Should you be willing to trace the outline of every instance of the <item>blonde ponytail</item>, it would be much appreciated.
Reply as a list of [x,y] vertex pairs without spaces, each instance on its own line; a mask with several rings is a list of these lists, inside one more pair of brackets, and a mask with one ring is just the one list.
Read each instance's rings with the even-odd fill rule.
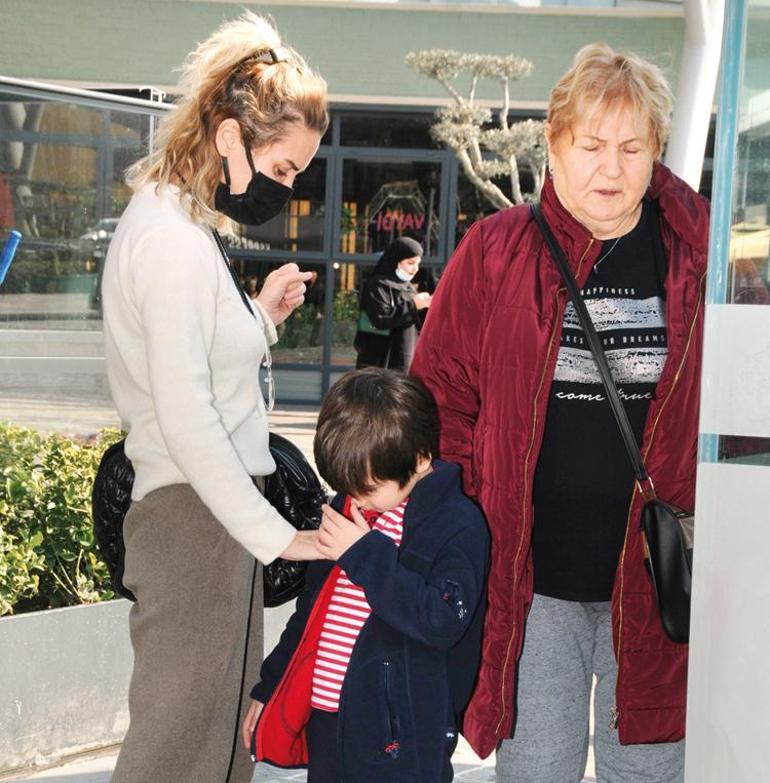
[[[278,31],[265,19],[247,10],[239,19],[226,23],[188,55],[183,65],[180,81],[181,97],[160,124],[154,151],[127,169],[126,182],[134,191],[153,181],[160,187],[170,184],[178,186],[193,220],[215,226],[222,218],[213,208],[214,194],[220,180],[221,162],[215,146],[215,132],[223,119],[234,118],[239,122],[246,143],[254,147],[266,146],[285,136],[292,126],[302,125],[323,134],[328,126],[326,82],[309,67],[298,53],[282,45]],[[288,55],[276,63],[264,55],[279,48]]]

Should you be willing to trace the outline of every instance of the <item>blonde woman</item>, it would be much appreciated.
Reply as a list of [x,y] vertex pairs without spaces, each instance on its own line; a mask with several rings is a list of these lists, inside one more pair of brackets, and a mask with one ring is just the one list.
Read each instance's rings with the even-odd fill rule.
[[326,83],[282,42],[272,25],[248,12],[237,21],[226,23],[187,57],[183,73],[181,99],[162,124],[156,150],[129,170],[128,181],[135,192],[116,230],[106,261],[103,286],[106,363],[114,400],[127,430],[126,451],[136,471],[132,506],[125,520],[126,564],[124,582],[137,598],[129,620],[135,660],[129,695],[131,722],[113,776],[114,783],[249,781],[253,765],[236,739],[243,706],[243,686],[258,674],[261,592],[256,565],[277,558],[314,559],[315,533],[298,533],[263,497],[256,486],[276,468],[269,452],[266,410],[258,385],[258,370],[279,325],[302,301],[309,274],[288,263],[271,273],[254,301],[240,295],[215,231],[232,220],[256,225],[278,214],[291,196],[293,180],[310,162],[328,125]]
[[[594,676],[594,742],[597,778],[601,783],[677,783],[683,779],[687,646],[672,643],[663,631],[645,566],[639,523],[642,501],[597,370],[556,265],[527,205],[505,210],[472,226],[438,286],[411,368],[435,394],[441,416],[441,458],[462,464],[466,490],[479,501],[492,532],[492,555],[482,663],[475,692],[464,718],[464,732],[481,756],[497,748],[498,783],[578,783],[584,775],[589,738],[589,707]],[[660,69],[640,57],[597,44],[584,47],[551,93],[546,129],[550,169],[541,196],[541,212],[566,254],[599,335],[648,468],[660,496],[684,508],[693,508],[704,289],[708,238],[708,206],[702,198],[659,162],[669,130],[672,96]]]

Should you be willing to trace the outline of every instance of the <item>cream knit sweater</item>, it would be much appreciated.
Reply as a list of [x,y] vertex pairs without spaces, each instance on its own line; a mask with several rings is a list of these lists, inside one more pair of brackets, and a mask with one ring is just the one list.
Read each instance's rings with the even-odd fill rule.
[[266,411],[258,383],[258,371],[268,345],[276,341],[275,327],[260,306],[254,302],[256,320],[247,312],[209,230],[193,222],[180,203],[176,188],[166,188],[157,193],[153,184],[135,193],[118,225],[107,254],[102,284],[106,365],[111,392],[127,433],[126,452],[136,470],[133,499],[138,500],[157,488],[187,482],[232,536],[265,565],[283,552],[296,532],[254,487],[250,475],[266,476],[276,469],[269,451]]

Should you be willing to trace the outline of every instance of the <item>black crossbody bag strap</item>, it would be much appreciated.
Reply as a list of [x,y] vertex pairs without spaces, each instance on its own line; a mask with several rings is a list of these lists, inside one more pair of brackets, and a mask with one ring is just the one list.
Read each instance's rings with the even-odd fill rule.
[[613,413],[621,433],[631,466],[640,487],[645,482],[652,485],[645,467],[643,459],[624,407],[611,374],[601,343],[564,253],[543,216],[539,204],[530,204],[530,210],[548,245],[552,257],[557,264],[581,323],[587,340],[600,374]]
[[236,272],[231,262],[223,241],[219,233],[216,229],[212,229],[212,234],[222,257],[244,304],[252,317],[257,317],[250,304]]

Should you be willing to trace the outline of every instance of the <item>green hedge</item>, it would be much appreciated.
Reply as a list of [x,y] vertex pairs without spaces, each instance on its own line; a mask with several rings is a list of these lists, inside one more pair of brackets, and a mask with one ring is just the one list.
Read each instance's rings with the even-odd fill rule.
[[103,451],[122,436],[117,429],[104,430],[92,439],[78,439],[44,433],[0,421],[0,615],[95,602],[114,598],[106,567],[98,555],[90,517],[90,496],[94,477]]

